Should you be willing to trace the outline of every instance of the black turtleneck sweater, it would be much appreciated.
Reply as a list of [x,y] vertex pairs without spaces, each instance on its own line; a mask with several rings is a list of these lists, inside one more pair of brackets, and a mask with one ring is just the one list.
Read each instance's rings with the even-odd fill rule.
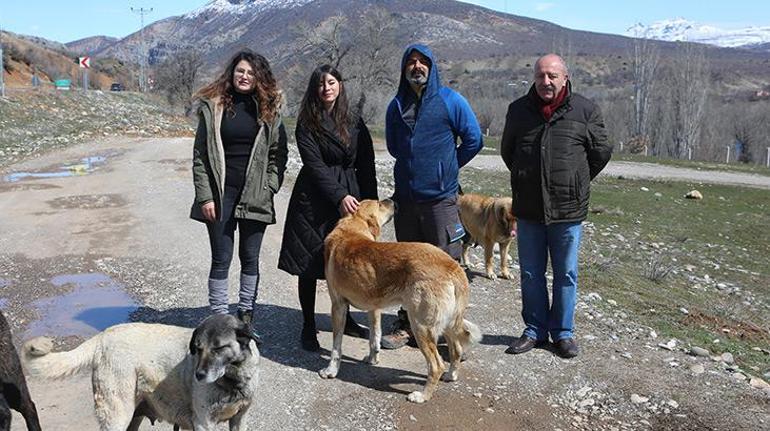
[[251,153],[258,131],[258,116],[257,107],[251,94],[233,93],[233,108],[232,112],[225,111],[223,115],[220,132],[224,149],[226,170],[225,175],[225,187],[234,188],[239,192],[243,187]]

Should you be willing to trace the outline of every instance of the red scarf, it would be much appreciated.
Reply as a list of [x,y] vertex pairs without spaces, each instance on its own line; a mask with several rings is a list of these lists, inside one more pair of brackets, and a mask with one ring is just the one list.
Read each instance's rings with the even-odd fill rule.
[[540,99],[541,105],[540,109],[541,113],[546,120],[546,121],[550,121],[553,114],[563,103],[567,93],[567,86],[566,83],[556,97],[549,102],[546,102]]

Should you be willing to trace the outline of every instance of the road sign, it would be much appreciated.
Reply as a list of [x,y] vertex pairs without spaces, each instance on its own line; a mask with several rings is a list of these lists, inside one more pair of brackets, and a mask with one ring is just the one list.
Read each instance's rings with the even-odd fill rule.
[[56,89],[61,90],[70,90],[71,82],[70,80],[66,79],[57,79],[59,80],[55,80],[54,84]]
[[90,57],[86,57],[79,57],[79,61],[78,62],[80,67],[83,68],[87,69],[90,68]]

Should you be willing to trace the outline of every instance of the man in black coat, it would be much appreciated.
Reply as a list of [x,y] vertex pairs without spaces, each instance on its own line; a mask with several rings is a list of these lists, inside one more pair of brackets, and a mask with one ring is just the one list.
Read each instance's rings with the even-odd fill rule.
[[[513,341],[505,353],[520,354],[548,342],[549,334],[559,355],[569,359],[580,352],[573,333],[578,273],[578,254],[583,222],[588,212],[590,183],[608,163],[612,150],[599,108],[590,100],[572,91],[566,64],[558,55],[549,54],[539,58],[534,67],[534,83],[528,94],[509,104],[501,146],[501,154],[510,172],[514,214],[518,219],[518,248],[522,295],[522,316],[526,326],[522,336]],[[552,297],[549,305],[546,269],[549,254],[553,272]]]

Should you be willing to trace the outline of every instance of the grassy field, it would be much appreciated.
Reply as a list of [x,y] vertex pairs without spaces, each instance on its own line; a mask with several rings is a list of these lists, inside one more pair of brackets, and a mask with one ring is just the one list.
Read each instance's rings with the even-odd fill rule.
[[[686,345],[705,347],[715,353],[732,352],[740,366],[758,373],[770,372],[770,356],[758,349],[770,349],[770,212],[770,191],[717,185],[697,185],[704,196],[704,200],[689,200],[682,197],[695,186],[684,182],[662,182],[608,178],[602,177],[592,184],[591,211],[581,252],[581,293],[596,292],[606,299],[613,299],[638,323],[651,326],[663,339],[676,338]],[[464,188],[468,191],[504,196],[509,196],[508,174],[466,168],[461,175]]]

